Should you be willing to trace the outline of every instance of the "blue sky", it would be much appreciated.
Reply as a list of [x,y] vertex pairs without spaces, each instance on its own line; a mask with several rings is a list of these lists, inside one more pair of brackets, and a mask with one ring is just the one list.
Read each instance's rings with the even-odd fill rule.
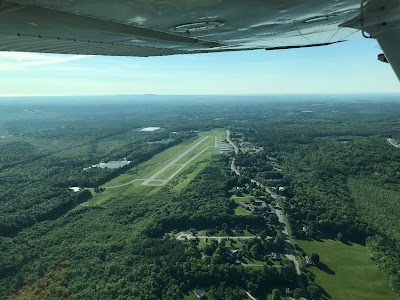
[[262,50],[238,52],[142,58],[132,57],[103,57],[0,52],[0,96],[17,95],[103,95],[126,94],[279,94],[300,94],[316,93],[320,94],[339,93],[400,93],[400,84],[390,66],[375,59],[381,51],[375,40],[359,37],[351,41],[324,47],[271,51]]

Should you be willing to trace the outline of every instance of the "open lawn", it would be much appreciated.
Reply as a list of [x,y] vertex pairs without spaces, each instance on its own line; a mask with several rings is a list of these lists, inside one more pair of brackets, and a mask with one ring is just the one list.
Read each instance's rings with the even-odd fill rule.
[[386,300],[398,300],[399,298],[389,286],[382,273],[369,257],[370,255],[367,248],[357,244],[347,245],[338,241],[330,240],[325,240],[321,242],[313,241],[305,241],[297,240],[298,245],[310,256],[312,252],[319,253],[320,261],[327,266],[320,268],[313,266],[307,269],[315,275],[315,282],[323,288],[327,294],[324,299],[333,299],[344,300],[348,299],[355,300],[375,300],[379,299]]
[[198,300],[198,299],[192,291],[191,291],[186,294],[185,294],[184,298],[185,296],[185,300]]
[[107,189],[100,193],[95,193],[93,189],[90,189],[93,197],[82,205],[87,205],[94,206],[102,204],[109,200],[118,198],[119,196],[130,195],[130,196],[135,195],[149,195],[158,192],[162,187],[145,186],[141,185],[141,181],[136,181],[131,184],[123,186],[113,189]]
[[234,195],[230,198],[236,202],[240,202],[249,203],[254,199],[254,196],[248,195],[246,195],[242,197],[236,196]]
[[235,211],[235,215],[239,216],[250,215],[251,213],[251,212],[240,206],[238,206],[237,208],[236,206],[234,213]]

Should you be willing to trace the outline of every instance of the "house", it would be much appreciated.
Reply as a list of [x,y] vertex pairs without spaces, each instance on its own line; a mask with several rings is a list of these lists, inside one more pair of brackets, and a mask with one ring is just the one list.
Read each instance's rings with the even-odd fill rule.
[[253,208],[248,204],[241,202],[237,202],[238,205],[250,211],[253,211]]
[[261,206],[264,208],[268,206],[267,205],[265,201],[264,200],[256,199],[254,201],[254,205]]
[[276,211],[275,207],[270,204],[268,205],[269,209],[269,213],[271,213],[275,214],[276,212]]
[[81,188],[79,187],[71,187],[68,189],[74,192],[80,192],[81,190]]
[[197,288],[193,290],[193,292],[197,298],[202,299],[204,296],[204,291],[200,289],[197,289]]
[[307,256],[306,255],[304,259],[307,266],[308,265],[312,265],[313,263],[311,259]]
[[273,252],[267,256],[271,257],[273,260],[279,260],[280,259],[279,255]]
[[280,192],[284,192],[286,189],[286,187],[279,187],[278,191]]
[[240,251],[237,249],[230,249],[229,252],[228,252],[230,256],[235,257],[239,257],[240,255]]
[[175,228],[172,232],[172,234],[177,234],[178,232],[177,228],[176,230]]
[[187,230],[193,234],[196,234],[197,232],[195,228],[189,228],[191,229]]

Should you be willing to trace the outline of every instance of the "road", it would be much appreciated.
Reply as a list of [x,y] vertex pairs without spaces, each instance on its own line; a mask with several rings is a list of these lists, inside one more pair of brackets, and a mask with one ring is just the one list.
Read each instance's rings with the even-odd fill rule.
[[134,182],[139,181],[143,181],[146,179],[135,179],[127,183],[114,186],[104,186],[104,188],[108,189],[112,189],[121,187],[132,184]]
[[235,172],[236,174],[236,175],[240,176],[240,173],[238,169],[236,168],[235,163],[235,158],[233,158],[231,164],[231,170]]
[[[190,152],[196,148],[210,137],[208,136],[207,136],[201,140],[197,143],[188,149],[169,163],[157,172],[143,182],[142,185],[151,185],[150,182],[155,181],[157,177],[158,177],[173,165],[177,163],[178,161],[184,157]],[[181,170],[180,168],[176,173],[174,173],[171,177],[164,181],[166,181],[167,182]],[[163,186],[165,184],[164,182]]]
[[250,293],[246,291],[247,296],[251,299],[253,300],[257,300],[257,299],[253,297]]
[[228,130],[226,130],[227,136],[227,140],[229,143],[234,149],[235,154],[238,154],[239,152],[239,148],[234,144],[230,138],[230,131]]
[[[282,232],[285,238],[285,250],[288,252],[284,255],[295,264],[296,271],[297,275],[301,275],[300,265],[296,258],[295,253],[295,249],[290,238],[285,219],[281,208],[274,210],[278,218],[282,228]],[[261,187],[275,199],[281,201],[282,197],[273,192],[266,186],[265,186],[253,179],[251,179],[251,182],[255,183]],[[231,165],[231,170],[234,171],[237,175],[241,175],[239,171],[235,165],[235,159],[233,158]],[[227,129],[227,139],[230,144],[234,147],[236,153],[237,146],[231,141],[229,136],[230,132]]]

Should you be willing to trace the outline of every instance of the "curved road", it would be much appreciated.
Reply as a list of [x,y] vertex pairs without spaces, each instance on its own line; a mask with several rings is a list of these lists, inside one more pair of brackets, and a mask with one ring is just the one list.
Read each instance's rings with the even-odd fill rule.
[[234,149],[235,154],[238,154],[239,152],[239,148],[234,144],[230,138],[230,131],[228,130],[226,130],[227,136],[227,140],[229,143]]
[[[297,275],[301,275],[300,265],[296,258],[295,253],[294,245],[290,239],[289,234],[285,220],[281,209],[276,209],[275,211],[280,223],[282,227],[282,233],[284,234],[286,243],[285,250],[288,252],[284,255],[293,262],[295,266]],[[261,184],[255,180],[251,178],[251,182],[255,183],[261,187],[265,189],[265,191],[269,193],[274,199],[281,199],[281,196],[278,195],[271,191],[268,187]],[[230,133],[227,129],[227,139],[230,144],[234,147],[236,155],[238,152],[238,148],[230,139]],[[235,172],[237,175],[241,175],[239,171],[234,164],[235,160],[234,157],[231,164],[231,170]]]
[[114,186],[109,186],[111,187],[104,186],[104,188],[109,189],[119,188],[120,187],[132,184],[134,182],[139,181],[143,181],[146,179],[135,179],[131,181],[130,182]]

